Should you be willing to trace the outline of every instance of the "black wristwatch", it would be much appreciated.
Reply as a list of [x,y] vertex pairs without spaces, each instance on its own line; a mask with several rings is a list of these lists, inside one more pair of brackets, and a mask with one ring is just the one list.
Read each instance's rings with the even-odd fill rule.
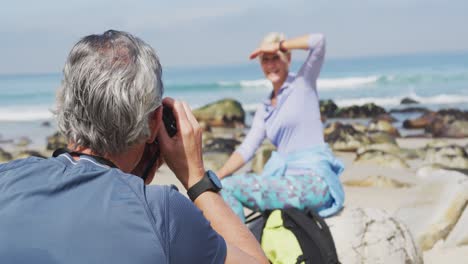
[[209,170],[208,169],[205,173],[203,178],[197,183],[190,188],[188,189],[187,193],[189,197],[194,202],[196,198],[203,193],[207,191],[218,192],[222,189],[222,185],[221,182],[217,176],[213,171]]

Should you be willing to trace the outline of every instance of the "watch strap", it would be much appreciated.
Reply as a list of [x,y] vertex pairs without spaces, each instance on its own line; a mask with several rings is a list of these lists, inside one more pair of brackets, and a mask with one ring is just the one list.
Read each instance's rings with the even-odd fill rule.
[[187,194],[192,201],[195,201],[196,198],[203,193],[207,191],[218,192],[220,191],[220,188],[215,185],[212,181],[208,175],[209,172],[207,171],[202,179],[190,188],[187,190]]

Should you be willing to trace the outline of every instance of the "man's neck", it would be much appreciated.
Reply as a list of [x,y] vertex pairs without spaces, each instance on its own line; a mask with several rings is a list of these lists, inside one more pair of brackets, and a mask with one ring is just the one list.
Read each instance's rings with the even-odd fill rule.
[[[101,156],[88,147],[76,146],[74,148],[73,144],[68,144],[68,148],[73,151],[89,155],[98,156],[106,159],[110,161],[116,165],[119,169],[126,173],[130,173],[136,166],[141,158],[141,154],[139,156],[138,153],[144,153],[141,149],[139,152],[140,145],[134,146],[125,152],[117,154],[113,154],[105,153]],[[78,156],[72,157],[76,160],[79,160],[81,158]],[[143,145],[142,145],[144,150],[144,143]]]

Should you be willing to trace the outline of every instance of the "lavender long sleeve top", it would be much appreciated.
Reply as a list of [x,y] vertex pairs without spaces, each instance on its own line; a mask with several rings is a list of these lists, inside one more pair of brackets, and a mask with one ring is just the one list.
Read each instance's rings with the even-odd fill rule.
[[297,74],[289,74],[285,82],[278,92],[276,106],[272,106],[270,99],[265,100],[257,110],[253,120],[252,126],[241,146],[236,151],[242,156],[245,161],[249,161],[253,156],[256,150],[266,137],[277,147],[277,151],[281,154],[285,154],[300,150],[306,149],[316,145],[324,143],[323,132],[323,126],[320,117],[318,94],[316,88],[316,81],[319,75],[324,59],[325,53],[325,37],[321,34],[311,34],[309,41],[309,53],[306,60]]

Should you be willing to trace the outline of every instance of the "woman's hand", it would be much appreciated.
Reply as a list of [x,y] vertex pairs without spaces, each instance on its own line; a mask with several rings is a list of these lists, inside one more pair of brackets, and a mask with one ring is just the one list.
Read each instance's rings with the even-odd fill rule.
[[169,137],[163,124],[159,130],[158,137],[162,155],[166,163],[186,189],[188,189],[199,181],[203,176],[205,172],[202,156],[202,130],[199,124],[195,118],[187,102],[177,101],[171,98],[165,98],[163,101],[163,106],[172,109],[177,125],[178,130],[175,136]]
[[251,59],[253,59],[264,53],[277,53],[275,52],[279,51],[279,43],[275,42],[276,43],[267,43],[262,45],[251,53],[249,57]]

